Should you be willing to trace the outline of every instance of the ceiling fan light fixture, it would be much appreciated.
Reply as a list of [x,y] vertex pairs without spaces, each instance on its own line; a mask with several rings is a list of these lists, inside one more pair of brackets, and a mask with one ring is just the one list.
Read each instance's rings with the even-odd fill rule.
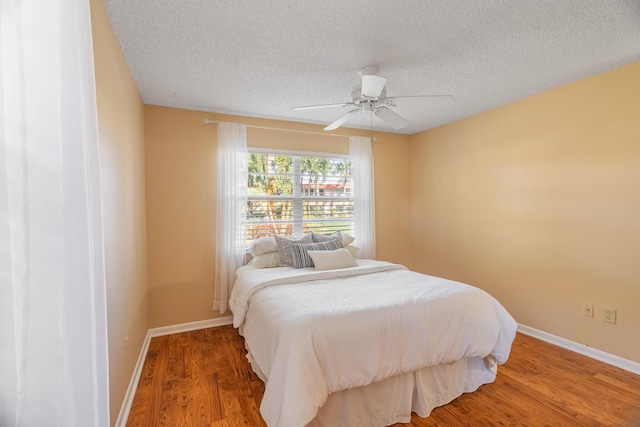
[[386,82],[386,78],[374,75],[362,75],[362,95],[367,97],[374,98],[379,97],[383,90]]
[[371,112],[375,111],[375,106],[373,101],[369,101],[362,104],[362,111],[367,112]]

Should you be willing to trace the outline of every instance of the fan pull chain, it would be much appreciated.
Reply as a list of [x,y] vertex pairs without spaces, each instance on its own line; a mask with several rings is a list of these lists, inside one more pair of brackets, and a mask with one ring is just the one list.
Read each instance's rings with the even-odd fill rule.
[[373,137],[373,111],[371,111],[370,114],[370,140],[371,142],[375,142],[377,141],[377,137]]

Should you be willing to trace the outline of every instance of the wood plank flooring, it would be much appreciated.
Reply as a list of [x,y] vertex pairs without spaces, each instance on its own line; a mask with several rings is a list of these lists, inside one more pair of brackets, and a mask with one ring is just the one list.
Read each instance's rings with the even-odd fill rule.
[[[427,419],[414,416],[409,424],[397,424],[393,427],[407,426],[609,426],[640,427],[640,376],[628,372],[557,347],[519,333],[514,343],[509,361],[500,367],[496,382],[482,386],[476,393],[465,394],[447,405],[435,409]],[[259,406],[264,392],[264,384],[253,372],[246,358],[243,339],[231,325],[153,338],[151,342],[127,423],[128,427],[148,426],[153,427],[207,427],[266,426],[259,413]]]

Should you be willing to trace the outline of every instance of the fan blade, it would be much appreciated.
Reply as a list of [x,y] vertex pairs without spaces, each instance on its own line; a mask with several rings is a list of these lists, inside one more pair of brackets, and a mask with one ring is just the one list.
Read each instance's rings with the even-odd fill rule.
[[316,105],[304,106],[294,107],[290,109],[293,111],[305,110],[316,109],[326,108],[337,107],[343,107],[351,105],[356,105],[351,102],[347,102],[345,103],[324,104]]
[[341,126],[348,121],[352,114],[360,111],[360,109],[355,109],[350,111],[329,125],[325,128],[323,129],[326,131],[333,130]]
[[395,129],[399,129],[403,128],[409,124],[407,120],[393,111],[385,107],[377,108],[374,114]]
[[401,96],[387,97],[386,100],[392,101],[398,101],[402,103],[410,103],[413,101],[418,101],[422,103],[423,101],[427,101],[429,106],[446,106],[450,105],[454,103],[454,99],[452,95],[425,95],[423,96]]
[[374,75],[362,75],[362,86],[361,92],[363,96],[371,97],[376,98],[380,96],[384,87],[386,82],[386,78]]

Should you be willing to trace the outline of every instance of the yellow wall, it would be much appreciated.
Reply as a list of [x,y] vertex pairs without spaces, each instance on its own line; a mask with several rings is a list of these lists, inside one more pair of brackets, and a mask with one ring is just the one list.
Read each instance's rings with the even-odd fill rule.
[[[640,62],[595,77],[576,82],[518,102],[413,136],[413,236],[414,266],[417,270],[466,282],[481,287],[499,299],[521,323],[640,363],[640,312],[637,308],[640,293]],[[617,325],[602,322],[602,307],[617,308]],[[583,317],[583,302],[595,303],[595,318]]]
[[[377,133],[374,144],[378,259],[401,263],[420,271],[467,282],[487,290],[501,301],[521,323],[640,363],[640,342],[637,338],[640,315],[634,304],[640,300],[640,271],[635,264],[640,252],[640,102],[640,64],[635,64],[575,83],[414,136]],[[114,424],[147,329],[219,317],[212,309],[214,275],[216,204],[216,126],[201,123],[205,118],[302,131],[321,132],[322,126],[224,115],[143,105],[100,0],[91,0],[103,187],[110,369],[111,420]],[[348,153],[348,139],[250,128],[248,133],[249,145],[300,151]],[[618,309],[618,325],[602,323],[601,310],[606,306]],[[587,318],[581,314],[583,302],[595,302],[596,318]],[[335,133],[368,136],[368,131],[341,128]],[[125,357],[124,338],[129,337],[129,353]]]
[[[203,124],[203,118],[240,122],[256,126],[317,132],[321,132],[322,126],[225,115],[145,105],[146,186],[148,269],[150,305],[150,327],[157,327],[220,317],[212,308],[214,275],[216,206],[216,148],[217,126]],[[373,145],[375,170],[378,259],[409,264],[411,260],[410,241],[410,220],[411,174],[406,165],[410,162],[411,145],[409,136],[380,133]],[[325,136],[248,128],[248,145],[302,151],[348,153],[348,139]],[[366,131],[341,129],[341,134],[368,135]]]
[[[97,98],[104,222],[109,359],[110,407],[111,425],[115,423],[130,379],[149,326],[148,317],[146,249],[143,106],[134,82],[122,54],[101,1],[92,0],[91,5]],[[125,356],[125,337],[129,338],[128,351]]]

